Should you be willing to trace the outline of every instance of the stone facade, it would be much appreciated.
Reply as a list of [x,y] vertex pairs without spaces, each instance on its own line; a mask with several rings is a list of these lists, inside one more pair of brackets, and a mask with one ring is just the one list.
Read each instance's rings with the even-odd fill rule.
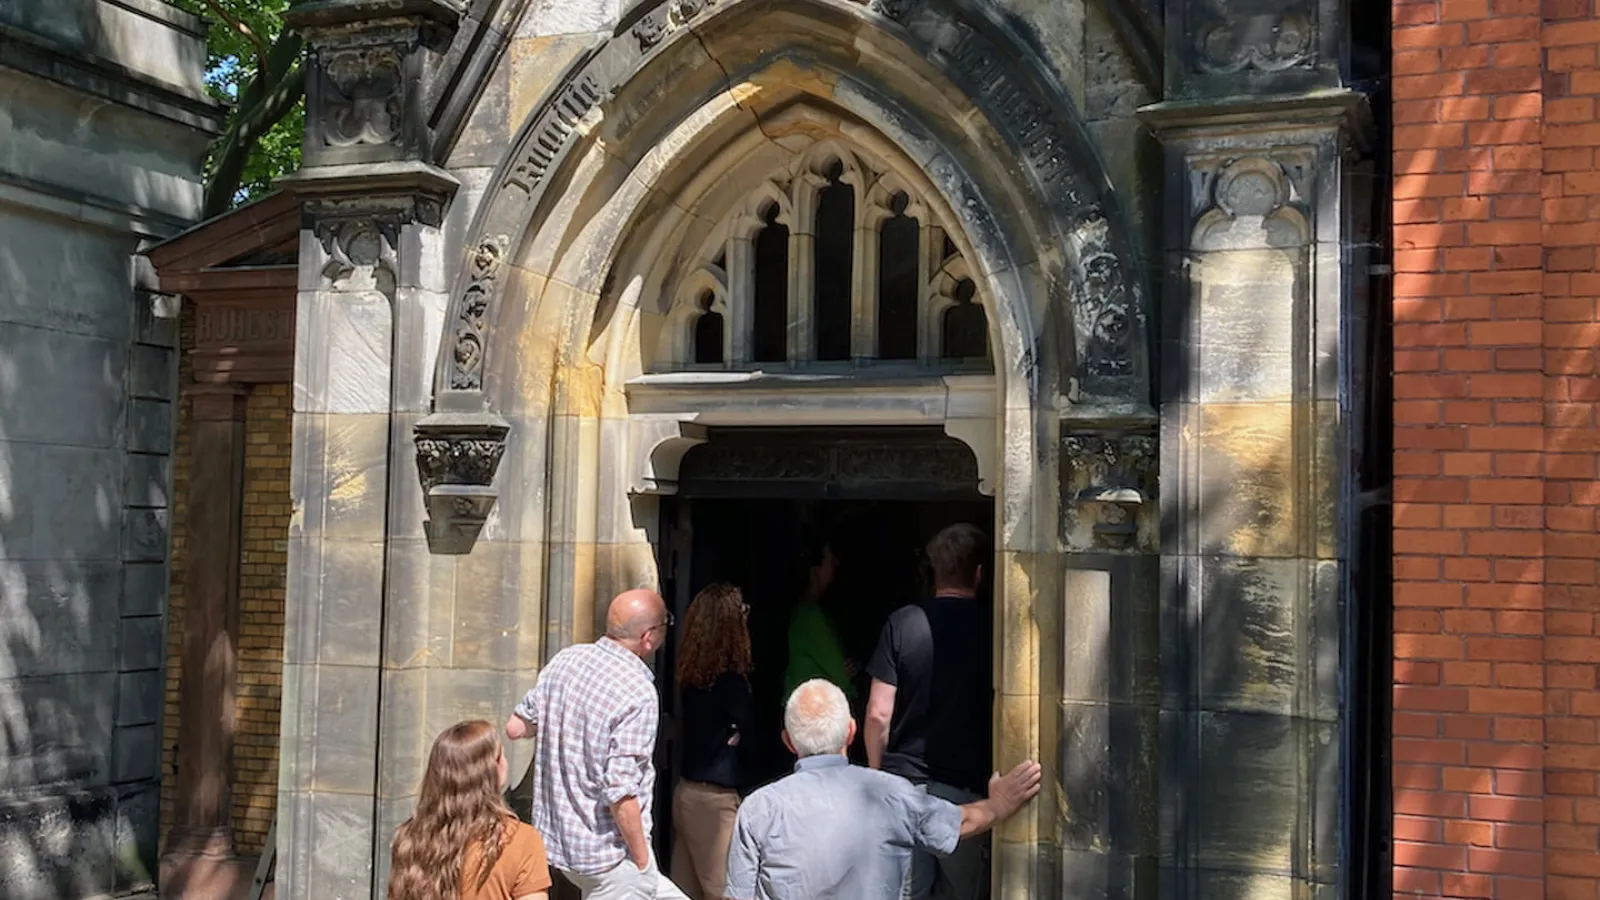
[[0,595],[5,642],[0,649],[0,708],[8,741],[0,760],[0,895],[18,900],[81,898],[140,890],[152,884],[156,870],[171,454],[176,380],[176,304],[156,294],[134,252],[188,226],[201,212],[200,166],[206,143],[220,127],[220,111],[204,91],[205,30],[200,20],[153,0],[21,0],[0,5],[0,357]]
[[[1170,0],[1165,4],[1016,0],[596,0],[382,5],[350,0],[292,11],[313,60],[304,169],[286,185],[302,202],[279,816],[279,886],[289,897],[366,898],[382,889],[388,835],[409,812],[428,741],[458,718],[501,719],[551,652],[592,636],[605,599],[622,588],[661,583],[662,499],[677,489],[680,462],[720,429],[769,425],[928,426],[964,443],[996,512],[996,760],[1042,759],[1049,774],[1042,799],[996,834],[996,896],[1332,897],[1347,876],[1353,698],[1345,685],[1360,446],[1368,418],[1354,401],[1367,361],[1370,125],[1346,6],[1334,1]],[[926,339],[904,358],[875,346],[872,270],[849,272],[841,349],[824,348],[822,306],[808,303],[825,243],[854,233],[855,260],[869,259],[885,217],[916,218],[918,273],[919,322],[965,302],[981,308],[989,354],[955,361]],[[825,229],[822,195],[841,183],[864,205],[882,185],[886,212]],[[787,285],[775,358],[756,350],[772,284]]]

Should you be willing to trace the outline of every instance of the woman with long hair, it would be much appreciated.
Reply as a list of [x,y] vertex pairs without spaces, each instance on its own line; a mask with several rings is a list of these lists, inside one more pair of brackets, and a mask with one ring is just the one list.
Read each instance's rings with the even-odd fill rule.
[[681,693],[683,758],[680,778],[673,797],[674,840],[672,878],[692,900],[721,900],[726,877],[726,861],[741,792],[751,786],[752,776],[749,752],[754,743],[754,703],[748,678],[751,667],[750,640],[746,623],[748,611],[739,588],[716,583],[698,593],[685,616],[682,642],[678,651],[677,678]]
[[552,884],[542,839],[536,830],[518,819],[503,799],[508,766],[495,728],[487,721],[465,721],[449,728],[435,739],[413,816],[399,827],[393,845],[387,900],[545,900]]

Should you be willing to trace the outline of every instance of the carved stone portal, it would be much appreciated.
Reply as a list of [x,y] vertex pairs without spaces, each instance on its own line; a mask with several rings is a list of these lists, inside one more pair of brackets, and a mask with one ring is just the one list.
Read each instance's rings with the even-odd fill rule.
[[465,553],[470,551],[497,499],[494,479],[505,450],[510,427],[504,419],[490,413],[462,414],[441,413],[425,417],[414,429],[418,470],[428,512],[427,534],[431,550],[440,553]]

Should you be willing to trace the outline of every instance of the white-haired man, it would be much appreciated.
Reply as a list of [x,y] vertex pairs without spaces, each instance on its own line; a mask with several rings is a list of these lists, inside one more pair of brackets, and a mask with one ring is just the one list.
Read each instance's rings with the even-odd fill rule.
[[897,900],[914,848],[949,855],[960,839],[985,832],[1015,812],[1039,792],[1041,768],[1029,761],[990,779],[988,798],[959,806],[919,790],[903,777],[849,764],[846,752],[857,731],[843,692],[826,680],[814,679],[801,684],[787,700],[783,741],[799,758],[794,773],[751,794],[740,807],[729,852],[726,900]]

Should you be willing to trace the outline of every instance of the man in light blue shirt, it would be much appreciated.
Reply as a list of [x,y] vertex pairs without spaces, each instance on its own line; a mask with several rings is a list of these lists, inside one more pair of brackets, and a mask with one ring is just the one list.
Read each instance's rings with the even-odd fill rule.
[[897,900],[913,848],[949,855],[960,839],[983,833],[1014,813],[1040,791],[1041,766],[1029,761],[989,780],[988,798],[959,806],[921,791],[902,777],[849,764],[846,752],[857,730],[845,696],[836,686],[819,678],[800,684],[789,698],[785,713],[784,743],[800,758],[794,773],[749,795],[738,811],[728,858],[726,900]]

